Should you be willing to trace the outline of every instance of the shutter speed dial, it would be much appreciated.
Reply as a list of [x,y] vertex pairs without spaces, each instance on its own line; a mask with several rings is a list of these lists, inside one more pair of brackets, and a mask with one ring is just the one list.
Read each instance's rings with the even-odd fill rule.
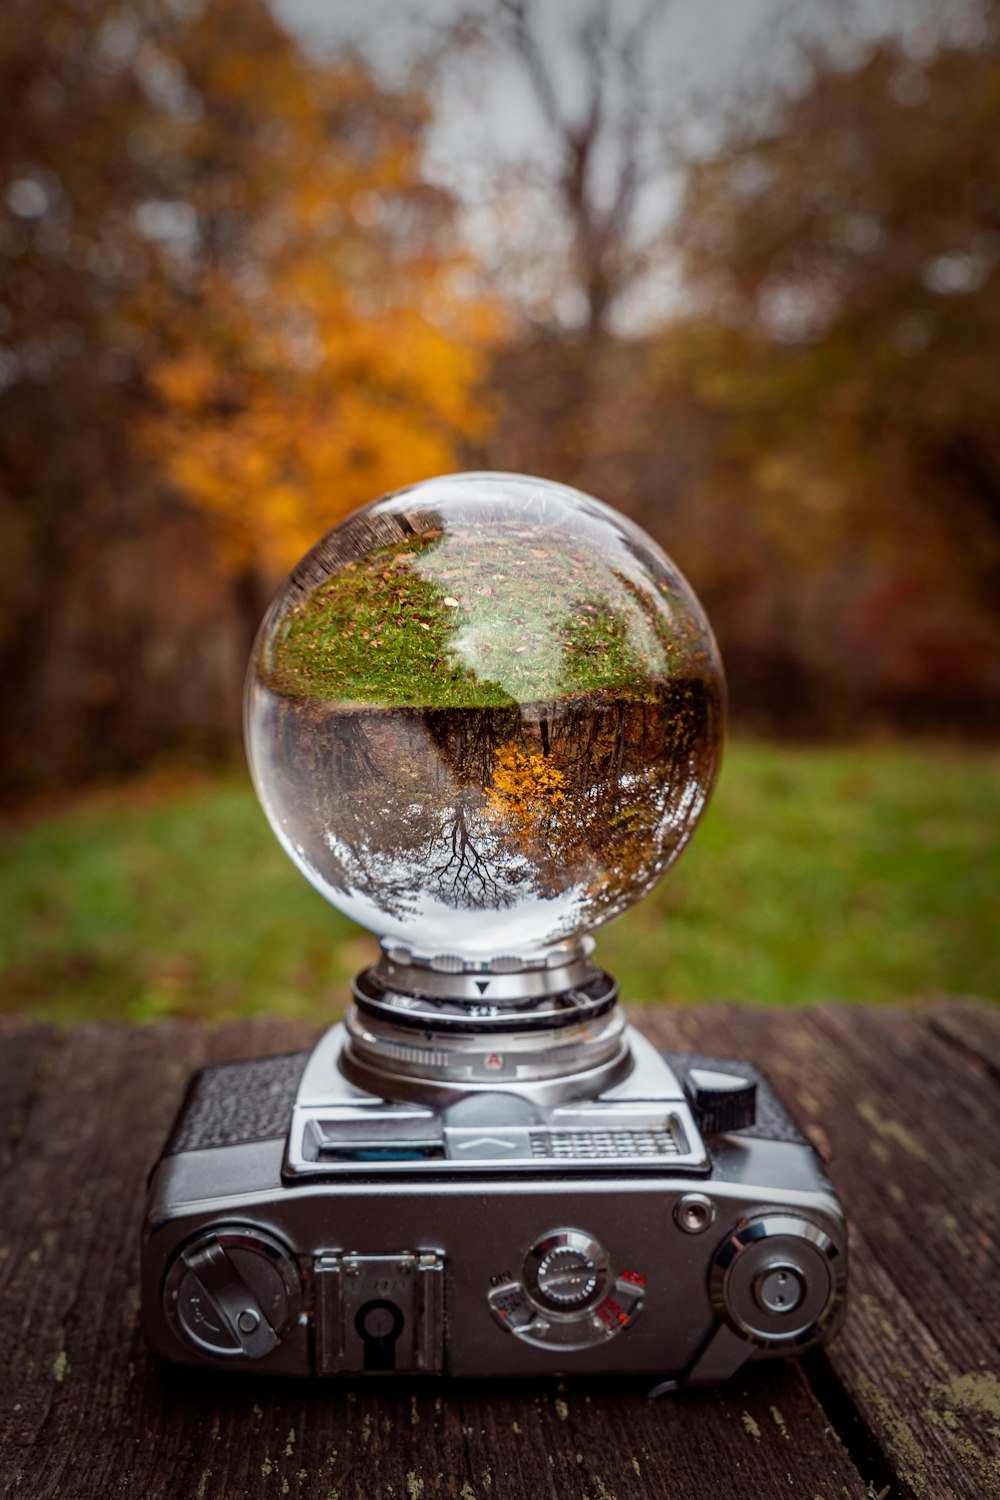
[[540,1298],[555,1308],[567,1308],[579,1306],[589,1301],[597,1287],[596,1268],[592,1259],[583,1251],[567,1245],[556,1247],[545,1254],[539,1262],[536,1270],[537,1290]]
[[524,1266],[524,1284],[530,1296],[542,1307],[555,1312],[574,1313],[591,1305],[604,1292],[608,1271],[608,1256],[599,1243],[581,1231],[565,1230],[548,1235],[529,1250]]
[[568,1228],[551,1231],[540,1239],[526,1254],[518,1281],[505,1272],[495,1278],[487,1300],[494,1318],[507,1332],[538,1348],[584,1349],[604,1343],[631,1328],[643,1307],[646,1276],[635,1270],[613,1271],[605,1248],[587,1232]]

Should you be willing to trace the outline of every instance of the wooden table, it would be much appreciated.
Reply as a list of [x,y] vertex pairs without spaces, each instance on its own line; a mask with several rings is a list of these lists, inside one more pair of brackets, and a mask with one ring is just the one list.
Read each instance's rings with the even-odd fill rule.
[[727,1386],[648,1403],[645,1381],[285,1383],[168,1368],[145,1349],[138,1324],[138,1237],[145,1181],[191,1070],[202,1063],[304,1047],[316,1034],[304,1026],[263,1022],[230,1026],[81,1027],[61,1033],[27,1021],[0,1026],[0,1169],[3,1178],[0,1265],[0,1337],[6,1376],[0,1493],[24,1497],[163,1497],[214,1500],[243,1496],[482,1500],[585,1497],[589,1500],[887,1497],[1000,1497],[1000,1384],[995,1337],[998,1326],[997,1084],[1000,1073],[1000,1008],[944,1003],[919,1012],[831,1008],[816,1011],[640,1008],[632,1018],[661,1045],[747,1058],[765,1065],[825,1156],[852,1221],[851,1309],[844,1332],[826,1354],[748,1367]]

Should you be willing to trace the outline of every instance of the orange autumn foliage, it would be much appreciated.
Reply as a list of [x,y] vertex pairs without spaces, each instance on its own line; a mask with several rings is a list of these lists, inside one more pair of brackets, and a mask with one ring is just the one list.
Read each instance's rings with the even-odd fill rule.
[[[142,437],[184,495],[213,517],[232,567],[272,573],[288,566],[326,529],[359,505],[393,488],[460,465],[459,445],[483,433],[488,421],[476,389],[484,372],[484,356],[500,325],[494,308],[459,295],[465,254],[455,236],[450,199],[422,179],[419,147],[428,109],[419,97],[378,87],[360,64],[321,65],[304,57],[260,4],[214,0],[184,33],[180,60],[206,106],[188,145],[184,202],[194,207],[200,229],[197,245],[179,256],[169,297],[158,287],[150,294],[149,318],[163,327],[162,352],[148,373],[160,402]],[[238,54],[225,44],[229,33],[240,35]]]
[[526,751],[514,743],[508,743],[498,749],[492,783],[486,791],[491,817],[521,841],[543,840],[555,830],[562,807],[566,800],[566,775],[549,758],[535,751]]

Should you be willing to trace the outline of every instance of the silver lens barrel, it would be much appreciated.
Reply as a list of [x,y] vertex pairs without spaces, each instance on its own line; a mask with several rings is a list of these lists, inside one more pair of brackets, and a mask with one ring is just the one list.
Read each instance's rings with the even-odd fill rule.
[[447,974],[385,958],[354,980],[354,1003],[345,1018],[347,1037],[340,1067],[353,1084],[385,1098],[419,1099],[432,1103],[480,1091],[517,1093],[540,1104],[592,1096],[625,1076],[631,1065],[624,1017],[617,1005],[617,985],[582,952],[556,968],[501,974],[484,971]]
[[486,960],[464,960],[454,955],[425,956],[398,946],[384,944],[381,960],[371,972],[388,992],[490,1007],[519,1007],[524,1001],[567,992],[587,983],[600,973],[591,960],[594,944],[592,938],[582,938],[535,957],[501,956]]

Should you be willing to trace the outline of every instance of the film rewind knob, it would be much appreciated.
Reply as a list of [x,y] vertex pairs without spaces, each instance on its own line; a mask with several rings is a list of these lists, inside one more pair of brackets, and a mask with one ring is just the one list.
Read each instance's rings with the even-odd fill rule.
[[288,1251],[268,1234],[242,1226],[223,1226],[202,1235],[179,1252],[172,1265],[164,1287],[165,1310],[176,1334],[186,1343],[216,1356],[259,1359],[275,1350],[297,1319],[301,1298],[298,1271]]

